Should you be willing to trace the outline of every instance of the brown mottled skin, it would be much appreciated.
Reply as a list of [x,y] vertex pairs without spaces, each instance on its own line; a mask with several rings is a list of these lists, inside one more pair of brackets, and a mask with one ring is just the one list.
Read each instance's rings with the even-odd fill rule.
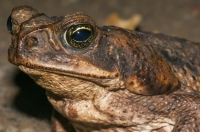
[[[11,14],[12,28],[11,32],[12,36],[12,42],[8,51],[8,57],[10,62],[16,65],[23,71],[29,75],[40,85],[46,89],[48,99],[56,110],[52,119],[52,132],[70,132],[74,131],[81,132],[125,132],[129,131],[138,132],[200,132],[200,71],[200,43],[196,43],[186,40],[159,34],[144,33],[135,31],[128,30],[113,26],[97,27],[95,23],[89,16],[79,13],[62,17],[49,17],[43,14],[39,14],[35,9],[27,6],[22,6],[13,9]],[[87,46],[83,48],[76,48],[70,45],[71,41],[66,41],[65,37],[73,38],[65,31],[69,31],[72,26],[76,26],[81,24],[86,24],[92,27],[91,33],[92,39],[87,41]]]

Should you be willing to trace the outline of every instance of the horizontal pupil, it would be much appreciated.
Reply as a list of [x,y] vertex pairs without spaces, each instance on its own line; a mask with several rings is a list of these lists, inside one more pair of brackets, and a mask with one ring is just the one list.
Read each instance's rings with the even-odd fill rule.
[[77,31],[72,34],[71,37],[73,40],[82,42],[87,40],[91,35],[91,31],[90,31],[86,29],[81,29]]

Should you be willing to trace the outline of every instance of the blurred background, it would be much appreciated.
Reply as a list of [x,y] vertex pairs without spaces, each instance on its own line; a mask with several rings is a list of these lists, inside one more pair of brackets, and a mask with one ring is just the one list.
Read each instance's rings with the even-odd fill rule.
[[83,12],[93,18],[99,26],[104,25],[106,20],[110,14],[115,13],[122,19],[130,19],[134,14],[138,14],[142,19],[137,25],[137,29],[144,31],[157,32],[188,39],[194,41],[200,42],[200,1],[196,0],[164,0],[160,1],[156,0],[92,0],[26,0],[0,0],[0,132],[50,132],[49,128],[51,112],[51,107],[48,102],[45,95],[45,91],[34,83],[29,77],[21,72],[7,61],[7,50],[11,42],[10,35],[7,30],[6,23],[12,9],[17,6],[24,5],[28,5],[36,8],[39,12],[44,13],[49,16],[64,15],[71,14],[77,12]]

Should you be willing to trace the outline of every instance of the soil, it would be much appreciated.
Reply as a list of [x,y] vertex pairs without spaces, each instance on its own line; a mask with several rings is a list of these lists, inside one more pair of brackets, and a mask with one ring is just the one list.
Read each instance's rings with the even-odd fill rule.
[[142,16],[142,20],[138,27],[139,31],[151,31],[158,32],[173,36],[176,36],[194,41],[200,42],[200,1],[190,0],[164,0],[160,1],[156,0],[117,0],[42,0],[2,0],[0,2],[0,78],[0,132],[50,132],[50,121],[52,108],[46,98],[45,90],[37,85],[26,75],[20,71],[14,66],[7,61],[7,50],[11,42],[11,36],[7,30],[6,23],[8,17],[13,7],[24,5],[28,5],[34,7],[40,12],[44,13],[50,16],[71,14],[77,12],[83,12],[89,15],[96,21],[97,25],[102,26],[108,15],[112,13],[117,13],[121,18],[126,19],[130,17],[134,14],[139,14]]

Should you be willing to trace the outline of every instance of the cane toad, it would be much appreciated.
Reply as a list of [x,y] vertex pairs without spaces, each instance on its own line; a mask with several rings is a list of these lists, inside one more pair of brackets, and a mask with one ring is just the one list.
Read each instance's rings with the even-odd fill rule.
[[183,39],[168,36],[160,34],[155,34],[133,31],[113,26],[98,27],[95,23],[92,18],[82,13],[76,13],[72,15],[53,17],[49,17],[28,6],[21,6],[13,9],[11,15],[8,19],[7,25],[12,37],[12,42],[8,50],[8,60],[30,76],[38,84],[45,88],[48,99],[58,113],[55,113],[52,123],[52,131],[57,132],[65,131],[90,132],[103,132],[107,131],[112,132],[125,132],[129,131],[140,132],[200,132],[200,65],[200,44]]

